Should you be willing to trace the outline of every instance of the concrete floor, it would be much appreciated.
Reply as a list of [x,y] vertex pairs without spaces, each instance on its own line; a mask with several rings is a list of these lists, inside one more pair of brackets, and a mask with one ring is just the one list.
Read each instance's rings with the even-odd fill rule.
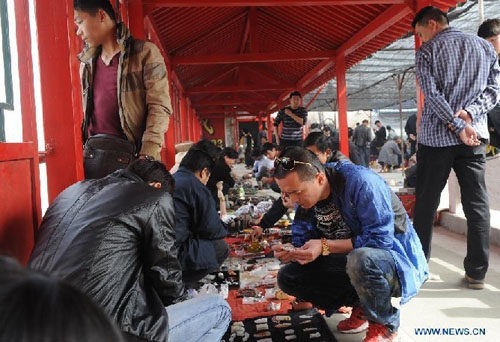
[[[500,340],[500,248],[492,247],[490,251],[490,265],[486,280],[486,288],[482,290],[471,290],[465,287],[463,280],[463,259],[466,249],[466,237],[448,231],[440,227],[436,227],[434,232],[430,268],[431,272],[440,275],[441,281],[429,281],[424,285],[419,294],[408,303],[401,307],[401,326],[399,332],[400,340],[406,342],[444,342],[448,341],[461,342],[473,341],[482,342],[495,342]],[[414,331],[418,328],[468,328],[471,333],[474,328],[484,329],[485,334],[481,336],[420,336]],[[335,314],[326,320],[339,342],[361,342],[364,337],[364,333],[349,335],[336,333],[336,327],[337,322],[347,316],[340,314]]]

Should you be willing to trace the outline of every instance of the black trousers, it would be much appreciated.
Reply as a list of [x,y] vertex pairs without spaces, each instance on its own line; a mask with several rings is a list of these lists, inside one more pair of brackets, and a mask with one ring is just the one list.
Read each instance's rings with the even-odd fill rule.
[[[217,269],[203,269],[201,270],[183,270],[183,279],[184,283],[193,283],[199,281],[209,273],[217,271]],[[229,255],[229,247],[227,243],[223,240],[213,240],[212,242],[215,250],[217,261],[219,266],[226,260]]]
[[464,263],[466,274],[475,279],[483,280],[488,269],[489,249],[490,219],[489,205],[485,181],[485,171],[486,161],[485,156],[486,146],[483,142],[480,146],[473,147],[464,145],[437,148],[419,144],[417,154],[417,169],[416,202],[414,214],[414,225],[423,247],[427,260],[430,259],[433,224],[434,218],[439,202],[441,193],[453,168],[457,176],[461,192],[461,199],[465,215],[467,219],[467,251]]
[[357,293],[352,285],[349,277],[346,271],[347,257],[343,254],[330,254],[332,255],[318,257],[316,260],[308,264],[302,265],[294,262],[286,265],[281,268],[278,275],[278,285],[283,291],[300,299],[308,301],[312,303],[317,307],[329,310],[335,310],[342,306],[351,306],[357,304],[359,300]]
[[417,142],[414,140],[409,139],[410,143],[410,158],[414,153],[415,155],[416,149]]

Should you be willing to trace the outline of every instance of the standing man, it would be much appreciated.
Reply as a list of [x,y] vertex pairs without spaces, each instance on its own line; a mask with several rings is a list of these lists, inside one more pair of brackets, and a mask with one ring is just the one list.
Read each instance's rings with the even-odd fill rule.
[[[276,143],[283,148],[290,146],[302,146],[303,136],[303,127],[307,120],[307,110],[303,107],[300,106],[302,99],[300,92],[295,91],[290,94],[290,105],[280,110],[274,122],[274,134],[276,138]],[[281,122],[283,122],[281,138],[278,133],[278,127]]]
[[[493,46],[500,59],[500,19],[488,19],[483,22],[480,26],[478,30],[478,35],[483,38],[490,42]],[[490,145],[500,149],[500,102],[488,114],[488,127],[490,135]]]
[[116,22],[115,14],[109,0],[74,0],[74,18],[77,28],[77,33],[85,43],[85,48],[78,57],[81,62],[82,97],[84,116],[82,127],[82,138],[85,145],[84,156],[85,178],[101,178],[114,171],[125,167],[136,157],[160,160],[160,152],[171,111],[167,71],[163,57],[158,49],[153,43],[134,39],[125,24]]
[[487,128],[487,114],[495,105],[498,99],[498,88],[500,73],[497,56],[491,44],[477,36],[466,34],[455,28],[449,27],[449,21],[445,13],[437,8],[429,6],[417,13],[412,24],[416,34],[424,43],[416,53],[416,72],[425,100],[420,126],[417,156],[417,179],[414,223],[428,261],[430,257],[432,233],[434,216],[439,203],[440,195],[453,168],[460,184],[462,204],[467,221],[467,253],[464,260],[465,278],[469,288],[480,289],[484,288],[484,279],[488,268],[489,250],[490,216],[488,199],[485,182],[485,150],[489,136]]
[[268,138],[266,125],[267,124],[263,123],[262,128],[259,132],[258,137],[258,143],[260,148],[262,148],[263,145],[268,142]]
[[369,166],[369,144],[371,140],[371,131],[369,127],[369,123],[366,119],[362,121],[362,124],[357,126],[354,130],[353,139],[355,144],[356,150],[360,164],[361,165],[367,167]]
[[409,143],[410,143],[410,156],[411,156],[416,153],[417,135],[417,116],[418,115],[414,114],[408,118],[406,123],[405,126],[405,131],[407,135]]
[[379,155],[380,150],[386,141],[386,139],[387,133],[385,128],[379,120],[378,119],[375,123],[376,128],[373,129],[375,134],[375,137],[371,143],[370,150],[371,148],[371,155],[372,155],[377,159]]

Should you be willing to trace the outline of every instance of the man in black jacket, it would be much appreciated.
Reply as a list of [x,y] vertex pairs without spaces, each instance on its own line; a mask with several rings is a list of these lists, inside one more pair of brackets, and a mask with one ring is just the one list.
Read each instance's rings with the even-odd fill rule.
[[175,226],[176,244],[178,248],[178,256],[183,272],[183,280],[187,283],[193,283],[198,281],[210,272],[216,271],[229,254],[229,247],[223,239],[227,236],[227,227],[220,219],[216,209],[216,204],[210,192],[206,185],[215,166],[218,155],[217,149],[209,140],[202,140],[192,146],[182,160],[179,169],[174,175],[176,185],[174,193],[175,216],[176,220]]
[[377,158],[379,154],[380,150],[385,143],[387,137],[387,133],[385,128],[379,120],[375,121],[375,123],[377,129],[375,132],[375,137],[371,143],[370,150],[371,150],[371,154]]
[[230,147],[226,147],[222,152],[222,154],[217,161],[214,169],[210,176],[207,186],[211,192],[214,200],[218,201],[217,192],[218,192],[217,185],[219,181],[223,181],[223,189],[222,191],[225,196],[228,192],[228,190],[234,186],[235,182],[231,173],[232,169],[238,158],[238,154],[236,150]]
[[[478,30],[478,35],[483,38],[489,41],[493,46],[500,59],[500,18],[496,18],[494,19],[488,19],[483,22],[480,26]],[[490,135],[489,144],[497,148],[500,148],[500,103],[496,103],[498,104],[488,113],[488,128]]]
[[417,135],[417,116],[418,115],[414,114],[408,118],[406,123],[405,126],[405,131],[408,137],[408,141],[410,142],[410,156],[414,155],[416,153]]
[[126,169],[120,170],[104,178],[79,182],[64,190],[49,207],[37,234],[35,246],[29,264],[30,268],[53,274],[73,284],[100,304],[109,316],[113,318],[129,340],[166,341],[179,341],[196,332],[192,339],[219,341],[230,322],[230,309],[221,297],[199,298],[182,302],[186,297],[175,245],[174,210],[172,196],[174,181],[162,163],[148,160],[137,160]]
[[369,166],[369,146],[371,139],[371,131],[369,127],[369,123],[367,119],[363,120],[361,125],[358,126],[354,129],[353,138],[360,165],[367,167]]

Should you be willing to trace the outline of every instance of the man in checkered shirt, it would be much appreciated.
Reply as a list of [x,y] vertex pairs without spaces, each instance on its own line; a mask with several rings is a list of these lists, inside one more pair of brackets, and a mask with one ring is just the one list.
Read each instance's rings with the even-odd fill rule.
[[455,28],[448,26],[449,22],[446,14],[437,8],[429,6],[424,8],[416,15],[412,25],[423,44],[416,54],[416,68],[417,78],[425,99],[418,137],[416,204],[414,215],[414,225],[421,241],[426,257],[430,258],[433,222],[442,192],[452,167],[456,173],[461,189],[461,198],[468,225],[467,254],[464,260],[465,276],[469,288],[482,289],[488,266],[489,250],[490,216],[488,199],[485,182],[486,146],[489,136],[487,128],[487,113],[497,104],[500,72],[497,56],[491,43],[474,35],[466,34]]

